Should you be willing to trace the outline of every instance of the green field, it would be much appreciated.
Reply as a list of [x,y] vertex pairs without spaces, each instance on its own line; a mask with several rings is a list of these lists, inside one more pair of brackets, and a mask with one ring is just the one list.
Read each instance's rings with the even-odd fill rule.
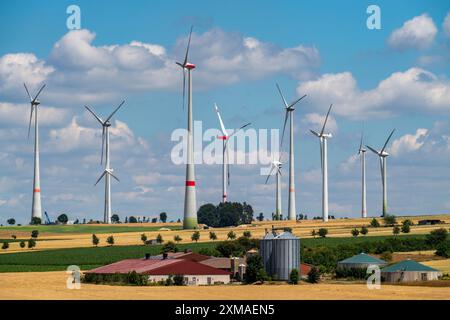
[[[80,234],[93,233],[97,234],[112,233],[139,232],[152,231],[157,231],[163,227],[159,226],[130,226],[110,225],[106,226],[94,225],[38,225],[36,226],[16,226],[0,227],[0,231],[11,231],[30,232],[30,234],[32,230],[39,230],[40,233],[73,234]],[[163,228],[174,230],[181,230],[181,226],[168,226]]]
[[[150,246],[136,245],[130,246],[95,247],[87,248],[80,248],[58,249],[31,252],[0,254],[0,272],[48,271],[64,270],[70,265],[77,265],[83,270],[88,270],[100,266],[124,259],[144,257],[147,252],[153,255],[159,254],[161,250],[161,245]],[[303,246],[310,247],[324,246],[331,247],[346,244],[355,244],[371,242],[392,238],[392,236],[372,236],[374,237],[322,238],[309,238],[300,240]],[[219,242],[211,242],[184,244],[177,245],[180,250],[189,249],[196,252],[203,248],[214,248]],[[424,235],[403,235],[398,238],[424,238]]]

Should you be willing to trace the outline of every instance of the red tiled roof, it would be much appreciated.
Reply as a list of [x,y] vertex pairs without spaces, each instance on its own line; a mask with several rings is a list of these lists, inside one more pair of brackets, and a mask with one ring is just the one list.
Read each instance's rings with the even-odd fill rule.
[[[168,258],[171,259],[181,259],[193,261],[198,262],[210,259],[210,256],[208,256],[192,252],[180,252],[172,253],[174,252],[169,252],[168,254]],[[152,256],[151,259],[162,259],[163,255],[161,254],[156,256]]]
[[87,272],[87,273],[106,274],[111,274],[118,273],[125,274],[132,271],[135,271],[140,274],[157,275],[229,275],[229,272],[228,272],[192,261],[180,259],[166,259],[162,260],[148,259],[127,259],[94,269]]

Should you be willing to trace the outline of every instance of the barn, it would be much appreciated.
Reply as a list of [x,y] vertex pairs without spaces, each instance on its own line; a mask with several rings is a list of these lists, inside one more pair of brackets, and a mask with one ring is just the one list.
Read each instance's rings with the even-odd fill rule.
[[360,254],[352,256],[352,257],[342,260],[337,263],[337,268],[340,269],[367,269],[369,265],[375,265],[381,267],[385,266],[388,263],[385,261],[364,253],[360,253]]
[[410,259],[408,259],[392,265],[386,267],[381,270],[381,277],[383,281],[390,283],[408,282],[423,281],[438,280],[442,273],[435,269],[425,265],[419,263]]

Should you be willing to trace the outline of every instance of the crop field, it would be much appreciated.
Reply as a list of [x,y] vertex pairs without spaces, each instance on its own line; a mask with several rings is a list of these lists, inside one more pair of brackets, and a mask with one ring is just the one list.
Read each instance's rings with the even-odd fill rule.
[[0,299],[55,299],[59,300],[78,299],[94,300],[99,299],[128,299],[141,300],[145,299],[172,300],[186,299],[191,300],[208,300],[215,299],[219,300],[242,299],[269,300],[287,299],[292,300],[310,300],[323,299],[327,300],[348,299],[356,300],[387,299],[414,299],[421,300],[428,299],[449,300],[450,296],[448,287],[421,287],[390,285],[383,285],[377,290],[369,290],[365,284],[357,283],[334,283],[289,285],[285,284],[267,285],[235,285],[201,286],[194,287],[188,286],[179,287],[175,286],[151,286],[147,287],[98,285],[82,283],[80,290],[70,290],[66,288],[67,273],[59,271],[55,272],[4,273],[0,274],[0,283],[2,284],[0,292]]

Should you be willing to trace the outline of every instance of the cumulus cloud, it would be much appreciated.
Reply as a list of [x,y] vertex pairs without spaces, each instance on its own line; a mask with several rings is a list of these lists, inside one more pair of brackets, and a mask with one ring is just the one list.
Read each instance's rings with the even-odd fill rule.
[[[30,104],[19,104],[0,102],[0,122],[4,125],[12,125],[27,126],[29,122],[30,112]],[[61,124],[66,120],[69,113],[68,111],[63,109],[51,107],[39,107],[39,125],[50,125]]]
[[[323,124],[325,120],[326,114],[310,113],[305,115],[302,121],[308,128],[309,129],[316,131],[320,131],[322,128]],[[336,120],[330,115],[328,118],[325,131],[327,133],[333,133],[333,134],[337,132],[338,128]]]
[[388,40],[388,43],[391,48],[401,51],[409,49],[423,49],[428,48],[432,44],[437,33],[437,29],[431,17],[427,14],[423,14],[414,18],[405,22],[401,28],[395,30],[390,36]]
[[374,89],[364,90],[359,89],[356,80],[350,72],[346,72],[334,74],[325,74],[317,79],[300,83],[297,89],[298,93],[307,93],[309,98],[307,102],[324,112],[330,103],[334,103],[333,113],[353,119],[361,119],[373,117],[384,117],[396,115],[406,110],[410,112],[444,114],[450,112],[450,81],[444,78],[440,78],[434,74],[421,68],[412,68],[402,72],[396,72],[380,82]]
[[446,16],[443,23],[442,27],[445,35],[448,38],[450,38],[450,11]]
[[392,155],[396,156],[402,153],[406,153],[417,150],[422,147],[424,143],[424,140],[429,130],[422,128],[416,130],[416,134],[407,134],[393,141],[391,146],[390,151]]

